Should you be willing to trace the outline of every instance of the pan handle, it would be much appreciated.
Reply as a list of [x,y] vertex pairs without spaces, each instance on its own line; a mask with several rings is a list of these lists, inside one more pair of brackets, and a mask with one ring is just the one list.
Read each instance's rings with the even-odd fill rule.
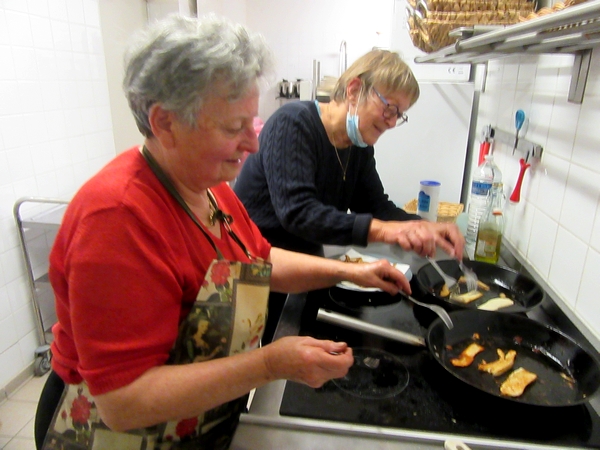
[[351,329],[370,333],[412,345],[419,346],[426,346],[424,338],[419,336],[393,329],[377,325],[345,315],[328,310],[320,308],[317,314],[317,320],[330,323]]

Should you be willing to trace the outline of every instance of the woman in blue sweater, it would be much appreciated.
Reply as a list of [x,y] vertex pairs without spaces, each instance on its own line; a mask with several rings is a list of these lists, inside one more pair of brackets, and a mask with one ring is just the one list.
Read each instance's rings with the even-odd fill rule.
[[[234,189],[263,235],[272,245],[304,253],[323,255],[323,244],[365,246],[372,241],[400,245],[405,251],[413,251],[422,256],[434,256],[437,246],[453,257],[462,257],[464,238],[455,224],[429,222],[396,206],[388,197],[376,169],[373,146],[385,131],[408,121],[406,112],[419,98],[419,86],[412,72],[397,53],[384,50],[373,50],[356,60],[341,76],[335,86],[329,103],[306,101],[288,103],[280,108],[268,119],[259,135],[259,152],[248,158],[236,182]],[[268,342],[277,323],[283,301],[273,298],[284,294],[271,294],[269,301],[269,315],[263,339]]]
[[357,60],[338,80],[329,103],[311,102],[291,102],[278,109],[266,122],[259,136],[260,151],[248,158],[235,184],[235,191],[266,238],[274,245],[301,252],[322,255],[323,244],[365,246],[370,242],[382,242],[400,245],[404,250],[413,251],[422,256],[434,256],[437,245],[451,256],[461,257],[465,240],[455,224],[427,222],[399,208],[388,198],[376,169],[373,146],[384,132],[407,121],[406,111],[418,100],[419,86],[410,69],[395,52],[374,49]]

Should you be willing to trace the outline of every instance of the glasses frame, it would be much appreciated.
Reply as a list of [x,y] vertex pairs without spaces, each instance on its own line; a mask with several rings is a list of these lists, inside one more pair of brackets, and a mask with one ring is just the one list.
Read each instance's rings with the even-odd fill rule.
[[408,115],[405,113],[401,113],[398,107],[394,105],[392,105],[379,93],[375,87],[372,87],[372,89],[379,98],[384,105],[383,116],[386,120],[396,116],[396,123],[395,127],[398,127],[408,122]]

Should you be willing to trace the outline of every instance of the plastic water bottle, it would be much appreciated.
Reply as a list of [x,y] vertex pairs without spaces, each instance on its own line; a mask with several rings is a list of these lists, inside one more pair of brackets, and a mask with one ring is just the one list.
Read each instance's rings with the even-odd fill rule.
[[478,167],[476,172],[473,177],[468,213],[468,221],[465,239],[468,248],[474,249],[478,231],[479,221],[487,209],[489,203],[492,199],[492,189],[498,190],[502,190],[502,175],[499,169],[494,162],[492,153],[485,156],[485,161]]

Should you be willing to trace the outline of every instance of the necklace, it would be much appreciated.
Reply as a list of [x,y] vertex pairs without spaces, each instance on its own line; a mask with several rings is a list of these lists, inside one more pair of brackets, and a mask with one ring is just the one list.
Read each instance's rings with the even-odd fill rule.
[[219,208],[215,198],[211,191],[207,189],[207,194],[208,196],[210,209],[209,220],[210,225],[213,226],[217,221],[224,222],[227,226],[233,222],[232,216],[225,213]]
[[[331,136],[333,143],[334,149],[340,166],[342,170],[343,176],[343,181],[346,181],[346,175],[349,164],[351,153],[352,147],[350,147],[348,156],[345,167],[342,163],[341,158],[339,154],[338,148],[337,148],[334,136],[334,132],[332,130],[331,135]],[[329,108],[328,110],[328,115],[331,123],[331,112]]]

